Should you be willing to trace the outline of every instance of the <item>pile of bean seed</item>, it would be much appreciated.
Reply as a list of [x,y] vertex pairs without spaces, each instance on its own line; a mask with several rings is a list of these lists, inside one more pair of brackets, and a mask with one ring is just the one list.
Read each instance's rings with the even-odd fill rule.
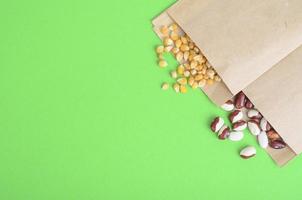
[[[177,81],[173,84],[173,88],[176,92],[187,93],[187,85],[194,89],[201,88],[207,85],[211,85],[215,82],[220,82],[221,79],[208,61],[188,35],[183,32],[177,24],[173,24],[169,26],[165,26],[161,27],[160,31],[163,36],[163,44],[156,47],[156,51],[158,58],[158,63],[159,67],[164,68],[168,66],[168,64],[163,55],[165,53],[172,53],[176,59],[179,63],[178,67],[170,72],[171,77]],[[169,84],[165,81],[162,85],[162,89],[166,91],[169,87]]]
[[[244,136],[243,131],[248,127],[249,131],[256,137],[260,147],[265,149],[269,146],[274,149],[281,149],[286,147],[286,144],[283,140],[270,124],[254,106],[251,101],[247,98],[243,92],[240,92],[235,96],[234,101],[230,100],[221,106],[223,110],[230,112],[229,119],[232,124],[232,131],[228,126],[224,124],[224,120],[220,117],[216,117],[211,124],[212,131],[218,134],[218,138],[222,140],[227,139],[227,138],[232,141],[238,141],[242,140]],[[256,150],[254,146],[248,146],[240,151],[240,156],[245,159],[250,158],[256,155]]]

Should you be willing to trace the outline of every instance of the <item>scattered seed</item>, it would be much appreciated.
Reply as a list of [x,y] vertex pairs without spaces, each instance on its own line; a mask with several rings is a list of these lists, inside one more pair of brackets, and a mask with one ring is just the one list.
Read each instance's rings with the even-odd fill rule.
[[178,93],[180,90],[180,85],[176,83],[173,85],[173,87],[176,93]]
[[190,76],[192,77],[189,77],[188,82],[188,84],[192,87],[194,83],[195,82],[194,77]]
[[184,63],[183,65],[186,70],[190,70],[191,68],[189,64],[188,63]]
[[174,23],[170,25],[169,28],[170,30],[174,31],[178,31],[179,28],[177,24]]
[[193,70],[194,69],[197,67],[198,63],[196,61],[192,61],[190,64],[190,66]]
[[212,69],[207,69],[206,74],[210,79],[213,79],[215,74],[215,71]]
[[166,36],[169,34],[169,30],[168,26],[162,26],[160,30],[163,35]]
[[240,151],[240,156],[245,159],[248,159],[256,155],[256,151],[255,147],[251,146],[248,146],[246,147]]
[[201,52],[200,51],[197,47],[194,47],[193,50],[197,53]]
[[193,69],[190,71],[193,76],[197,74],[197,70]]
[[198,81],[202,80],[203,79],[203,75],[201,74],[199,74],[195,76],[195,80]]
[[200,80],[198,83],[198,87],[203,88],[206,84],[206,80],[202,79],[204,80]]
[[172,53],[175,54],[177,54],[179,52],[179,48],[175,47],[172,49]]
[[186,93],[187,92],[187,88],[183,85],[180,85],[180,92],[182,93]]
[[170,72],[171,77],[175,79],[178,77],[180,77],[177,81],[177,83],[173,85],[174,90],[180,92],[187,92],[185,85],[188,83],[193,89],[202,88],[207,85],[211,85],[215,82],[220,82],[221,79],[211,65],[188,35],[183,32],[176,23],[174,23],[168,26],[162,26],[160,29],[161,33],[164,35],[163,44],[156,47],[156,52],[158,56],[159,61],[158,63],[161,68],[168,66],[168,62],[164,59],[163,54],[165,52],[169,52],[173,53],[176,59],[181,65],[178,66],[176,70]]
[[159,55],[158,53],[158,58],[159,60],[163,60],[164,58],[163,54],[161,52]]
[[172,46],[174,42],[173,41],[173,40],[169,38],[165,38],[164,41],[164,45],[167,46]]
[[185,51],[184,54],[183,59],[184,57],[184,61],[188,61],[189,55],[190,54],[189,51]]
[[183,44],[188,44],[188,41],[186,37],[184,35],[183,37],[182,35],[181,40]]
[[207,82],[208,85],[213,85],[214,81],[212,79],[208,79]]
[[183,75],[184,73],[185,68],[183,67],[185,66],[182,65],[178,66],[177,71],[177,72],[179,75]]
[[207,63],[205,63],[207,67],[207,68],[211,68],[212,67],[210,63],[207,61],[205,62]]
[[172,72],[171,70],[171,74],[170,72],[172,78],[176,79],[177,77],[177,73],[174,69]]
[[181,51],[186,52],[184,51],[189,51],[190,49],[188,45],[184,44],[182,44],[180,48]]
[[183,59],[183,52],[179,51],[176,55],[176,60],[181,63]]
[[179,38],[175,43],[175,46],[178,48],[180,48],[182,44],[182,42]]
[[199,85],[198,82],[194,82],[192,85],[192,89],[197,89]]
[[164,68],[168,66],[168,65],[167,61],[163,60],[159,60],[159,61],[158,65],[162,68]]
[[167,46],[165,47],[164,48],[165,53],[166,52],[170,52],[173,48],[173,46]]
[[169,88],[169,84],[165,82],[166,83],[163,83],[161,87],[163,90],[167,90]]
[[161,45],[157,47],[156,50],[157,53],[160,54],[164,52],[164,47],[165,46]]
[[185,78],[181,78],[177,79],[177,82],[182,85],[186,85],[187,83],[187,79]]
[[221,80],[221,79],[217,74],[215,77],[214,75],[214,79],[216,82],[220,82]]
[[170,38],[174,41],[178,40],[179,39],[179,35],[177,33],[173,32],[172,32],[170,36]]
[[186,70],[185,69],[184,74],[185,77],[189,77],[191,75],[190,72],[191,71]]

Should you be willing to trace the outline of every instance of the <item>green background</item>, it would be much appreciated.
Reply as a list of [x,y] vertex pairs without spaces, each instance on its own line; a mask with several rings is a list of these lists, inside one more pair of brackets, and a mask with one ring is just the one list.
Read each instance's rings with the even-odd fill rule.
[[[214,116],[219,115],[226,117],[226,113],[213,105],[202,92],[189,90],[187,95],[176,94],[172,90],[162,91],[160,87],[162,81],[173,82],[167,73],[177,65],[171,56],[166,57],[171,65],[166,69],[157,68],[154,47],[161,42],[152,31],[151,19],[175,1],[169,0],[137,0],[119,1],[89,0],[17,1],[13,0],[0,2],[0,158],[0,200],[7,200],[156,200],[239,199],[301,199],[302,191],[300,187],[302,158],[298,157],[284,168],[277,167],[267,154],[258,147],[253,137],[247,133],[244,140],[238,143],[227,141],[219,141],[209,129],[209,123]],[[248,144],[256,145],[258,153],[254,159],[243,160],[237,155],[240,148]]]

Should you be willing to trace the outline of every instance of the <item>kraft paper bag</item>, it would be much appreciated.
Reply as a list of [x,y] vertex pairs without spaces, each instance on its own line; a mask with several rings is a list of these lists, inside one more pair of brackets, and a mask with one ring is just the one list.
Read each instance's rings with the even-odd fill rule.
[[180,0],[166,11],[169,15],[191,38],[201,50],[206,57],[215,68],[232,94],[236,94],[245,88],[251,83],[297,48],[302,44],[302,0],[244,0],[240,1],[236,0]]
[[299,130],[299,126],[302,121],[302,50],[302,46],[301,46],[282,60],[271,69],[256,80],[243,90],[244,92],[272,125],[281,136],[291,149],[288,149],[288,152],[279,156],[275,156],[276,159],[283,159],[283,161],[279,161],[280,165],[284,164],[297,154],[302,153],[302,135]]
[[[302,137],[299,137],[299,133],[295,132],[292,127],[296,121],[289,120],[294,117],[292,104],[285,104],[288,96],[297,95],[291,93],[301,91],[297,84],[302,87],[300,82],[292,82],[294,87],[295,84],[296,90],[281,90],[282,96],[276,104],[282,107],[288,115],[287,121],[280,117],[281,110],[270,107],[270,103],[266,99],[266,93],[261,93],[266,90],[273,91],[276,89],[270,87],[278,85],[277,81],[283,78],[283,73],[287,65],[297,66],[290,68],[295,75],[299,74],[297,61],[302,57],[302,50],[298,49],[302,42],[302,15],[299,11],[302,5],[302,1],[282,1],[278,0],[272,1],[253,1],[183,0],[175,4],[156,18],[153,22],[155,32],[161,37],[158,27],[176,22],[192,39],[201,50],[222,78],[223,82],[216,84],[212,87],[202,89],[215,104],[220,105],[238,92],[244,89],[247,95],[278,132],[289,146],[281,150],[277,150],[268,148],[267,151],[278,165],[283,165],[300,153],[302,148]],[[266,84],[267,77],[271,79],[271,83],[258,92],[258,88]],[[296,108],[294,110],[302,115],[302,108]],[[302,100],[301,95],[294,98],[298,101]],[[300,114],[297,121],[301,120],[302,116]],[[276,78],[271,74],[277,74]]]

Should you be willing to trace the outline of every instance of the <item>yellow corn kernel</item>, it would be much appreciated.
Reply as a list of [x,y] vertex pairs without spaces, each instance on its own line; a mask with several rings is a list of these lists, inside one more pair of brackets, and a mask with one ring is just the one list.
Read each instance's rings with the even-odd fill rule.
[[200,80],[198,83],[198,87],[203,88],[206,84],[206,80],[204,79]]
[[164,82],[161,87],[163,91],[164,90],[167,90],[169,88],[169,84],[165,82]]
[[167,46],[165,47],[164,48],[165,53],[166,52],[170,52],[172,50],[173,46]]
[[201,73],[200,71],[204,68],[203,67],[202,65],[197,65],[196,67],[197,71]]
[[176,60],[181,63],[183,60],[183,51],[182,53],[181,51],[177,53],[176,56]]
[[168,65],[167,61],[166,61],[162,59],[160,61],[159,59],[158,65],[162,68],[164,68],[168,66]]
[[180,92],[183,93],[187,93],[187,89],[186,86],[182,85],[180,85]]
[[187,77],[191,76],[190,75],[190,71],[186,70],[184,72],[184,76]]
[[160,54],[164,52],[164,46],[163,45],[159,45],[156,49],[156,51],[159,55]]
[[188,45],[184,44],[182,44],[180,48],[180,49],[182,52],[189,51],[190,50]]
[[200,64],[203,64],[207,62],[206,58],[203,56],[202,57],[199,61]]
[[220,82],[221,80],[221,79],[217,74],[216,76],[215,74],[214,79],[216,82]]
[[183,44],[188,44],[188,41],[186,37],[184,35],[183,37],[182,35],[181,40]]
[[208,79],[207,82],[208,85],[212,85],[214,82],[214,80],[210,79]]
[[170,34],[170,38],[174,41],[178,40],[179,39],[179,35],[177,33],[173,32]]
[[197,74],[197,70],[195,69],[191,69],[191,71],[190,71],[193,76]]
[[177,54],[179,52],[179,48],[175,47],[172,49],[172,53],[175,54]]
[[191,69],[195,69],[197,67],[198,63],[197,62],[193,60],[190,64]]
[[177,82],[182,85],[186,85],[187,83],[187,79],[185,78],[181,78],[177,79]]
[[195,46],[194,43],[190,42],[188,45],[191,51],[192,50],[193,50]]
[[176,83],[174,85],[173,83],[173,88],[177,94],[180,90],[180,85]]
[[159,60],[163,60],[164,58],[163,54],[162,53],[158,54],[158,56]]
[[200,51],[198,47],[194,47],[193,50],[197,53],[201,52]]
[[176,71],[174,69],[173,72],[172,70],[170,74],[172,78],[176,79],[177,77],[178,76]]
[[180,48],[182,44],[182,41],[179,39],[175,41],[175,46],[178,48]]
[[195,51],[190,49],[189,51],[191,55],[195,56],[196,55]]
[[163,26],[160,28],[160,32],[165,36],[167,36],[169,34],[169,30],[168,26]]
[[189,63],[184,63],[183,65],[186,70],[190,70],[191,69]]
[[184,57],[183,55],[184,58],[184,61],[188,61],[189,55],[189,51],[185,51],[184,53]]
[[194,82],[192,85],[192,89],[197,89],[199,85],[197,82]]
[[203,56],[199,54],[198,54],[194,56],[193,60],[198,61],[196,62],[202,63],[203,59]]
[[174,42],[173,41],[172,39],[168,38],[164,38],[164,41],[163,42],[165,46],[172,46]]
[[207,67],[207,68],[211,68],[212,66],[207,60],[206,63],[205,63]]
[[215,71],[212,69],[207,69],[206,74],[210,79],[213,79],[215,74]]
[[203,75],[201,74],[199,74],[195,76],[195,80],[198,81],[202,80],[203,79]]
[[179,67],[178,65],[177,72],[179,75],[183,75],[185,69],[183,65],[180,65]]
[[178,31],[179,27],[177,24],[174,23],[170,25],[169,28],[170,30],[174,31]]
[[195,82],[194,77],[191,76],[190,78],[189,76],[188,83],[190,86],[193,86],[194,82]]
[[189,36],[187,35],[185,35],[186,38],[188,42],[193,42]]

